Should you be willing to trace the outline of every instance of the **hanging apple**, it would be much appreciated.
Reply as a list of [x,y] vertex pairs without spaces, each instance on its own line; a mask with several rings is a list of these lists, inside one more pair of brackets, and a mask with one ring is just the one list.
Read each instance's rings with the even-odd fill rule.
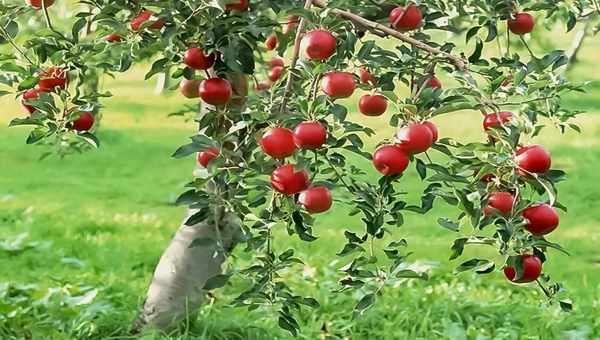
[[306,189],[309,184],[309,174],[304,170],[296,170],[294,164],[287,164],[281,166],[274,170],[271,176],[271,184],[274,189],[279,192],[288,195],[296,194]]
[[283,159],[292,155],[293,155],[296,150],[296,146],[294,142],[294,133],[289,129],[280,127],[276,127],[266,132],[261,138],[260,143],[263,150],[266,154],[276,159]]
[[327,136],[327,132],[325,128],[318,122],[301,122],[295,129],[293,133],[294,141],[295,145],[300,149],[313,150],[320,148],[326,141]]
[[535,24],[534,18],[531,14],[522,12],[524,13],[518,13],[514,14],[514,18],[510,18],[507,23],[509,30],[513,33],[518,35],[522,35],[527,34],[533,31]]
[[220,106],[228,103],[232,95],[232,89],[230,83],[225,79],[216,77],[203,80],[200,84],[199,89],[199,94],[203,101],[208,104],[213,105]]
[[380,95],[365,95],[360,98],[359,104],[359,111],[363,114],[367,116],[380,116],[386,111],[387,107],[387,100],[384,96]]
[[301,49],[306,57],[311,60],[323,60],[328,58],[334,54],[336,49],[336,39],[331,32],[319,28],[318,30],[314,30],[306,34],[301,41]]
[[373,156],[373,164],[378,171],[385,176],[389,176],[402,174],[409,164],[409,158],[405,151],[402,147],[395,145],[385,145],[376,150]]
[[513,195],[509,192],[494,192],[489,195],[488,201],[488,205],[484,209],[484,213],[487,217],[495,211],[496,211],[502,215],[507,215],[511,213],[515,199]]
[[189,98],[197,98],[200,96],[199,91],[199,87],[201,82],[198,80],[193,80],[183,79],[180,83],[180,91],[184,97]]
[[523,217],[529,222],[523,227],[532,234],[537,236],[541,235],[545,235],[555,230],[559,224],[559,218],[558,214],[554,208],[547,204],[539,204],[525,209],[522,213]]
[[335,99],[340,98],[345,98],[350,97],[353,93],[355,89],[356,85],[354,78],[352,74],[347,72],[329,72],[324,75],[322,79],[322,90],[330,97]]
[[185,52],[183,60],[184,64],[192,69],[199,70],[206,70],[213,66],[216,59],[216,57],[214,53],[207,55],[204,53],[203,49],[195,47],[191,47]]
[[540,145],[531,145],[519,148],[516,154],[516,160],[520,173],[525,176],[531,173],[545,173],[551,168],[551,156],[549,151]]
[[505,276],[511,281],[517,283],[525,283],[532,282],[538,279],[542,271],[542,263],[540,259],[536,256],[532,255],[521,255],[514,260],[517,261],[521,261],[522,273],[521,277],[519,278],[516,277],[517,271],[515,267],[507,265],[504,269]]
[[301,192],[298,198],[298,201],[309,213],[314,214],[324,212],[330,209],[333,203],[332,199],[332,195],[329,189],[323,186],[313,187],[305,190]]
[[424,152],[428,150],[434,142],[434,133],[428,125],[421,123],[414,123],[400,129],[395,136],[397,140],[408,153],[415,154]]
[[396,29],[402,31],[409,31],[417,29],[422,25],[422,14],[419,8],[411,4],[406,7],[397,7],[392,10],[389,15],[389,20],[391,25]]
[[205,168],[207,168],[210,162],[220,154],[220,152],[217,148],[211,147],[206,150],[198,153],[197,156],[197,161],[199,165]]

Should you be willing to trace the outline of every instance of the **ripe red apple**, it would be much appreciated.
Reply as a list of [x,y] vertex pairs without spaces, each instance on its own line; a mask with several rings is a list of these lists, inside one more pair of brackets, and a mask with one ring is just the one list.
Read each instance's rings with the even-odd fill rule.
[[541,204],[524,209],[522,215],[528,220],[528,224],[523,227],[534,235],[545,235],[556,229],[559,224],[559,215],[553,207],[547,204]]
[[183,79],[180,83],[180,91],[184,97],[189,98],[197,98],[200,96],[199,91],[200,81],[195,79],[193,80]]
[[308,212],[312,214],[324,212],[330,209],[333,203],[332,199],[332,195],[330,191],[327,187],[321,186],[319,187],[313,187],[305,190],[301,192],[299,196],[298,201]]
[[353,93],[355,89],[356,85],[354,78],[352,74],[347,72],[328,72],[323,76],[322,83],[322,91],[332,98],[345,98],[350,97]]
[[413,154],[424,152],[430,148],[434,141],[434,136],[433,132],[429,126],[423,123],[415,123],[404,127],[399,130],[396,135],[397,140],[408,153]]
[[62,90],[66,89],[67,84],[68,80],[68,74],[66,70],[62,68],[58,67],[50,67],[40,73],[40,79],[37,86],[40,91],[45,92],[49,92],[53,90],[57,87]]
[[273,82],[275,82],[279,80],[283,71],[283,67],[279,66],[275,66],[277,67],[273,67],[268,73],[268,78]]
[[410,5],[405,8],[403,7],[397,7],[390,12],[389,16],[389,20],[391,25],[398,30],[403,31],[408,31],[417,29],[421,26],[422,22],[422,14],[419,8],[413,5]]
[[230,84],[228,80],[221,78],[216,77],[203,80],[199,86],[199,94],[203,101],[209,104],[218,106],[226,104],[230,99],[232,95],[232,89]]
[[239,0],[238,3],[231,4],[227,4],[225,7],[225,11],[242,12],[247,11],[249,7],[249,0]]
[[192,69],[199,70],[204,70],[208,69],[213,66],[216,58],[214,52],[209,55],[205,55],[203,50],[201,48],[193,47],[187,50],[184,55],[183,61],[185,65],[186,65]]
[[295,144],[298,148],[303,149],[314,150],[320,148],[326,142],[327,134],[326,128],[318,122],[303,122],[298,124],[294,130],[293,135]]
[[283,67],[285,64],[284,60],[280,57],[275,57],[271,59],[268,64],[269,66],[269,67],[273,68],[279,66],[279,67]]
[[526,283],[535,281],[540,275],[542,271],[542,263],[540,259],[536,256],[532,255],[523,255],[516,261],[522,261],[522,265],[523,271],[521,278],[516,278],[517,272],[515,268],[511,266],[507,266],[504,268],[504,272],[507,279],[513,282],[518,283]]
[[432,135],[432,143],[433,143],[437,142],[439,134],[437,127],[433,122],[429,121],[425,121],[421,123],[430,129],[430,131]]
[[108,42],[121,42],[123,39],[121,35],[113,33],[114,34],[110,34],[104,37],[104,40]]
[[26,100],[37,99],[39,95],[39,91],[40,92],[37,88],[33,88],[28,90],[22,94],[22,104],[25,108],[30,114],[36,111],[36,108],[31,105],[26,104]]
[[55,0],[26,0],[26,3],[32,7],[39,9],[43,7],[44,4],[46,8],[48,8],[54,4]]
[[295,30],[300,20],[299,16],[293,15],[288,18],[288,22],[283,26],[282,31],[283,34],[286,35]]
[[534,28],[535,24],[534,18],[531,14],[527,13],[516,13],[513,18],[509,19],[507,23],[510,31],[515,34],[519,35],[523,35],[532,32]]
[[363,67],[359,69],[359,76],[361,84],[366,84],[364,85],[371,84],[375,85],[376,80],[375,76],[367,69]]
[[484,209],[484,214],[487,216],[491,214],[492,212],[497,211],[502,215],[506,215],[510,213],[513,209],[514,197],[510,192],[494,192],[489,195],[488,201],[488,205]]
[[264,152],[270,156],[277,159],[283,159],[294,154],[296,150],[296,146],[294,142],[294,137],[293,132],[289,129],[280,127],[276,127],[266,132],[262,137],[260,143]]
[[[91,112],[78,112],[79,117],[71,122],[72,126],[73,129],[77,131],[89,131],[92,127],[94,123],[95,119]],[[72,112],[76,112],[78,111],[74,111]]]
[[205,168],[207,168],[210,162],[220,154],[220,152],[217,148],[211,147],[205,151],[199,152],[197,155],[197,160],[198,164]]
[[301,41],[301,49],[306,57],[311,60],[323,60],[328,58],[335,53],[336,47],[336,38],[329,31],[321,29],[317,29],[306,34]]
[[296,171],[294,164],[287,164],[282,166],[281,166],[274,170],[271,176],[271,186],[277,191],[284,194],[291,195],[296,194],[306,189],[309,184],[309,174],[304,170]]
[[359,111],[363,114],[367,116],[380,116],[386,111],[387,107],[387,100],[384,96],[380,95],[365,95],[360,98],[359,104]]
[[491,128],[497,127],[506,123],[510,121],[514,115],[512,112],[494,112],[496,113],[491,113],[484,115],[483,126],[484,130],[488,130]]
[[[131,20],[130,27],[135,31],[139,31],[143,24],[148,21],[151,17],[155,15],[154,11],[148,10],[142,10],[136,17]],[[152,29],[159,30],[164,26],[164,22],[160,19],[156,19],[148,28]]]
[[427,88],[431,88],[435,89],[442,88],[442,84],[440,80],[435,76],[431,76],[426,80],[424,85],[426,89]]
[[395,145],[385,145],[376,150],[373,156],[373,164],[378,171],[385,176],[389,176],[402,174],[409,164],[409,158],[405,151],[402,147]]
[[529,146],[521,147],[517,152],[516,161],[519,167],[520,173],[523,175],[528,175],[528,173],[545,173],[550,169],[551,165],[551,156],[548,150],[540,145],[531,145]]
[[274,33],[267,38],[267,39],[265,43],[267,49],[269,50],[273,50],[277,47],[278,43],[278,39],[276,34]]

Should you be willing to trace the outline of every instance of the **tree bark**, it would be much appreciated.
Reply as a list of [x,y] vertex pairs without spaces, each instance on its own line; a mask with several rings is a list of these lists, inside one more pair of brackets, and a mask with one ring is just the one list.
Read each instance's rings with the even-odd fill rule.
[[588,23],[587,20],[581,29],[577,31],[569,49],[566,54],[569,59],[568,68],[571,68],[577,61],[578,54],[582,46],[587,35]]
[[[216,207],[217,214],[196,225],[188,226],[184,224],[189,217],[194,214],[195,210],[189,209],[186,217],[161,257],[151,281],[143,307],[132,327],[132,333],[138,333],[143,329],[148,327],[165,330],[177,325],[181,320],[201,306],[206,293],[203,288],[209,279],[221,273],[221,267],[227,256],[221,251],[217,251],[216,241],[206,245],[190,246],[195,239],[206,239],[219,240],[227,254],[234,247],[233,240],[233,235],[239,228],[240,221],[233,212],[227,212],[221,207]],[[232,85],[234,96],[228,106],[238,108],[244,105],[248,90],[247,76],[238,74],[229,74],[228,78]],[[215,184],[211,182],[206,187],[207,192],[217,192]],[[201,112],[210,108],[201,105]]]

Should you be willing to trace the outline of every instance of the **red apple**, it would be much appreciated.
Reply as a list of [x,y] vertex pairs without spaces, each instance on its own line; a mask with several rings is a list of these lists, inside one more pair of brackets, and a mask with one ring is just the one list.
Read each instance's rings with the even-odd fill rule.
[[267,39],[265,43],[267,49],[269,50],[273,50],[277,47],[278,43],[278,39],[276,34],[274,33],[267,38]]
[[199,91],[200,81],[198,80],[193,80],[183,79],[180,83],[180,91],[184,97],[189,98],[197,98],[200,96]]
[[437,142],[439,134],[437,127],[433,122],[429,121],[425,121],[421,123],[430,129],[430,131],[432,135],[432,143],[433,143]]
[[220,154],[220,152],[217,148],[211,147],[205,151],[199,152],[197,155],[197,160],[198,164],[205,168],[207,168],[210,162]]
[[36,108],[31,105],[27,104],[26,103],[27,100],[36,99],[38,98],[39,94],[40,91],[36,88],[31,88],[22,94],[22,104],[29,113],[32,113],[36,111]]
[[282,31],[283,34],[286,35],[295,30],[300,20],[299,16],[293,15],[288,18],[288,22],[283,26]]
[[72,126],[73,129],[77,131],[89,131],[92,127],[94,123],[95,119],[91,112],[82,112],[72,111],[74,112],[78,112],[75,114],[80,116],[71,122]]
[[367,116],[380,116],[386,111],[387,107],[387,100],[384,96],[380,95],[365,95],[360,98],[359,104],[359,111],[363,114]]
[[327,132],[325,128],[318,122],[301,122],[294,130],[293,136],[295,145],[299,148],[302,149],[314,150],[320,148],[326,141],[327,136]]
[[350,97],[353,93],[355,89],[356,85],[354,78],[352,74],[347,72],[329,72],[324,75],[322,81],[322,91],[332,98],[345,98]]
[[484,130],[489,130],[490,128],[494,128],[504,124],[510,121],[514,115],[513,113],[509,112],[495,112],[497,113],[492,113],[484,115],[484,117],[483,126]]
[[201,48],[193,47],[187,50],[184,55],[183,61],[185,65],[186,65],[192,69],[199,70],[204,70],[208,69],[213,66],[216,58],[214,52],[209,55],[205,55],[203,50]]
[[279,80],[283,71],[283,67],[279,66],[275,66],[277,67],[273,67],[268,73],[268,78],[273,82],[275,82]]
[[327,187],[322,186],[320,187],[313,187],[305,190],[301,192],[299,196],[298,201],[308,212],[312,214],[324,212],[330,209],[333,203],[332,199],[332,195],[330,191]]
[[121,42],[123,39],[121,35],[113,33],[114,34],[110,34],[104,37],[104,40],[108,42]]
[[37,85],[39,90],[43,92],[49,92],[53,90],[58,87],[62,90],[66,89],[67,84],[68,80],[68,74],[66,70],[62,68],[58,67],[50,67],[40,73],[40,79]]
[[408,31],[417,29],[421,26],[422,22],[422,14],[419,8],[413,5],[410,5],[405,8],[403,7],[397,7],[390,12],[389,16],[389,20],[391,25],[398,30],[403,31]]
[[491,214],[495,211],[498,211],[500,214],[505,215],[510,214],[513,208],[514,196],[509,192],[494,192],[489,195],[488,201],[488,205],[484,209],[484,214],[487,216]]
[[[148,10],[143,10],[134,18],[132,20],[130,24],[131,28],[135,31],[139,31],[143,24],[148,21],[151,17],[155,15],[154,11]],[[164,26],[164,22],[160,19],[156,19],[148,28],[152,29],[159,30]]]
[[536,256],[532,255],[521,255],[516,261],[522,261],[522,266],[523,270],[521,278],[516,278],[517,270],[513,267],[507,265],[504,269],[505,276],[511,281],[517,283],[526,283],[535,281],[540,275],[542,271],[542,263],[540,259]]
[[[442,84],[440,80],[435,76],[432,76],[428,77],[424,84],[425,88],[431,88],[435,89],[442,88]],[[421,86],[423,85],[419,83],[415,86]]]
[[396,145],[386,145],[379,148],[373,155],[373,164],[378,171],[385,176],[389,176],[402,174],[409,164],[409,160],[408,156],[403,148]]
[[294,143],[294,137],[293,133],[290,129],[279,127],[277,127],[270,130],[263,135],[260,142],[263,151],[270,156],[277,159],[283,159],[294,154],[296,150],[296,146]]
[[513,18],[509,19],[507,23],[510,31],[515,34],[519,35],[523,35],[532,32],[534,28],[535,24],[534,18],[531,14],[527,13],[516,13]]
[[368,84],[375,84],[376,80],[375,76],[367,69],[363,67],[359,69],[359,76],[361,84],[367,85]]
[[517,162],[520,171],[522,175],[526,175],[529,173],[545,173],[550,169],[551,165],[551,156],[548,150],[540,145],[532,145],[523,147],[517,150],[516,162]]
[[55,1],[56,0],[26,0],[25,2],[32,7],[39,9],[43,7],[44,4],[46,8],[47,8],[53,5]]
[[221,78],[216,77],[214,78],[210,78],[202,81],[199,86],[199,94],[202,99],[208,104],[219,106],[228,103],[232,95],[232,89],[230,84],[228,80]]
[[247,11],[249,7],[249,0],[239,0],[238,3],[231,4],[227,4],[225,7],[225,11],[242,12]]
[[522,215],[528,220],[528,224],[523,227],[534,235],[545,235],[556,229],[559,223],[559,218],[558,214],[554,208],[547,204],[541,204],[524,209]]
[[279,66],[279,67],[283,67],[285,64],[284,60],[280,57],[275,57],[271,59],[268,64],[269,66],[269,67],[273,68]]
[[413,154],[424,152],[430,148],[434,141],[434,134],[429,125],[421,123],[414,123],[400,129],[397,133],[396,138],[401,145],[408,153]]
[[301,41],[301,49],[306,57],[311,60],[323,60],[328,58],[335,53],[336,47],[336,38],[329,31],[318,29],[319,30],[314,30],[306,34]]
[[274,170],[271,176],[271,186],[277,191],[284,194],[291,195],[296,194],[306,189],[309,184],[309,174],[304,170],[296,171],[294,164],[287,164],[282,166],[281,166]]

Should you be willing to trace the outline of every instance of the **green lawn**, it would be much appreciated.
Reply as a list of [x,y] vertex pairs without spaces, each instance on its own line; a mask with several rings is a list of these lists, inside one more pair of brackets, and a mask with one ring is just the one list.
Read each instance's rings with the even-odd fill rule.
[[[62,160],[54,158],[37,161],[44,149],[25,145],[26,128],[5,128],[10,119],[23,111],[12,97],[0,98],[0,292],[0,338],[66,339],[93,338],[124,338],[142,300],[155,264],[183,216],[184,210],[171,205],[191,175],[194,160],[171,160],[168,155],[192,133],[194,126],[177,118],[166,118],[166,114],[179,109],[184,101],[176,94],[152,96],[152,83],[143,83],[141,69],[105,84],[116,95],[105,103],[103,127],[99,134],[103,143],[101,149]],[[296,285],[315,295],[323,306],[315,312],[306,312],[302,318],[303,331],[299,338],[366,339],[439,338],[507,339],[600,338],[600,256],[597,245],[600,240],[598,229],[600,192],[597,170],[600,164],[600,82],[590,85],[590,93],[574,95],[565,99],[567,106],[592,111],[579,119],[585,131],[581,134],[570,132],[563,136],[551,130],[535,141],[547,145],[553,153],[554,167],[566,170],[570,179],[560,185],[560,201],[569,207],[569,213],[561,215],[561,226],[549,238],[561,243],[572,252],[571,258],[553,251],[545,270],[564,283],[575,303],[574,312],[567,314],[559,312],[556,306],[545,306],[543,297],[534,286],[510,285],[499,272],[484,276],[466,274],[454,276],[451,272],[457,261],[448,261],[450,243],[456,235],[438,226],[435,220],[441,216],[454,216],[456,212],[440,203],[428,216],[407,216],[405,225],[396,233],[408,239],[413,262],[433,266],[430,280],[406,283],[387,290],[373,309],[355,322],[351,321],[351,310],[358,297],[333,293],[341,260],[334,255],[340,248],[343,228],[360,228],[355,218],[347,218],[347,209],[339,202],[331,212],[319,217],[315,233],[321,238],[310,245],[278,233],[275,247],[294,246],[307,265],[289,277]],[[175,335],[181,338],[252,339],[288,338],[277,326],[275,314],[226,307],[236,289],[228,287],[216,292],[215,302],[190,319],[186,328]],[[482,138],[480,115],[472,112],[463,112],[436,119],[442,135],[464,140]],[[570,76],[588,80],[595,70],[595,44],[590,43]],[[385,119],[365,119],[354,112],[351,118],[377,130],[380,137],[390,135]],[[423,185],[412,172],[401,180],[415,202]],[[483,249],[471,248],[467,254],[491,255]],[[376,172],[366,165],[375,181]],[[26,238],[10,243],[19,235]]]

